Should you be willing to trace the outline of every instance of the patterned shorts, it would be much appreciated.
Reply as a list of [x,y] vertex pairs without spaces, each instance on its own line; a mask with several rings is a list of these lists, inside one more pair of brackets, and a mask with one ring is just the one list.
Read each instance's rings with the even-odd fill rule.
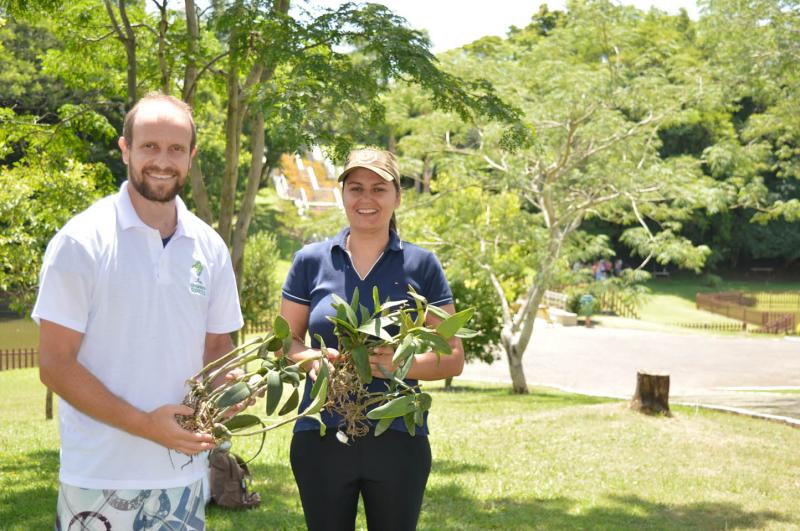
[[204,499],[202,481],[198,481],[188,486],[168,489],[140,490],[103,490],[87,489],[61,484],[57,504],[56,531],[135,531],[152,529],[154,531],[201,531],[205,529]]

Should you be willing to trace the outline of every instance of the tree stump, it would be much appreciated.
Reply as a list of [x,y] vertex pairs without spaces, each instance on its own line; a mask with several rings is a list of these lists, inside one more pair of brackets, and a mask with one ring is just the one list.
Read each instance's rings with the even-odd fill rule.
[[630,408],[639,412],[652,415],[661,414],[667,416],[671,416],[669,405],[669,396],[670,376],[665,374],[652,374],[641,372],[637,372],[637,381],[635,393],[630,404]]

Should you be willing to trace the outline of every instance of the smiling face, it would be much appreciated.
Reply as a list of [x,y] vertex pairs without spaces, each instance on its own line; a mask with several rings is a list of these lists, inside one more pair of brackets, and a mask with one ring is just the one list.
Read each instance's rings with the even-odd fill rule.
[[394,211],[400,204],[400,194],[394,183],[387,181],[369,169],[363,168],[355,168],[347,175],[343,185],[343,201],[346,214],[352,230],[363,231],[388,231],[391,218]]
[[133,125],[132,145],[128,146],[124,138],[120,138],[119,145],[123,155],[123,160],[128,167],[128,175],[129,183],[136,192],[147,200],[164,203],[172,201],[184,186],[190,168],[193,152],[190,146],[192,135],[192,125],[188,115],[185,111],[166,101],[154,101],[143,104],[137,111]]

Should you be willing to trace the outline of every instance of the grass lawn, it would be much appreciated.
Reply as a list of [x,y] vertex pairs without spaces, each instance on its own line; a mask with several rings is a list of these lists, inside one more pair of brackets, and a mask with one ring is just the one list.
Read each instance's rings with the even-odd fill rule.
[[27,348],[38,347],[39,335],[38,327],[30,318],[12,317],[0,317],[0,350],[8,349]]
[[661,278],[653,279],[646,284],[652,293],[645,301],[641,308],[641,321],[668,325],[670,324],[691,322],[698,323],[738,323],[738,321],[722,316],[695,308],[695,293],[700,292],[713,292],[739,290],[749,292],[771,292],[800,291],[800,282],[782,281],[723,281],[721,285],[715,288],[703,285],[701,277],[688,276],[666,279]]
[[[623,403],[539,389],[527,396],[511,396],[504,386],[468,385],[448,394],[433,386],[434,404],[430,422],[434,462],[419,527],[426,530],[501,529],[800,529],[797,495],[800,484],[800,431],[783,425],[733,415],[675,407],[675,418],[651,418],[628,411]],[[57,485],[58,452],[56,423],[43,418],[44,391],[34,369],[0,372],[0,527],[4,530],[48,529],[52,527]],[[288,463],[289,429],[269,434],[266,449],[252,465],[256,488],[264,499],[260,508],[246,512],[228,512],[212,506],[208,512],[208,527],[213,530],[304,529],[303,516]],[[255,448],[254,439],[236,447],[245,456]],[[366,527],[360,514],[358,528]]]

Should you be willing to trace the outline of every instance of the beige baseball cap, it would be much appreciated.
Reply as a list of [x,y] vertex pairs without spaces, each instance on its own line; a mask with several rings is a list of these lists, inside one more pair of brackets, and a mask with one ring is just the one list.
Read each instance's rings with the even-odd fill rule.
[[343,181],[351,171],[357,168],[365,168],[374,172],[386,181],[396,181],[399,183],[400,176],[398,164],[394,155],[390,152],[384,150],[373,148],[365,148],[351,151],[348,155],[345,168],[338,178],[339,182]]

